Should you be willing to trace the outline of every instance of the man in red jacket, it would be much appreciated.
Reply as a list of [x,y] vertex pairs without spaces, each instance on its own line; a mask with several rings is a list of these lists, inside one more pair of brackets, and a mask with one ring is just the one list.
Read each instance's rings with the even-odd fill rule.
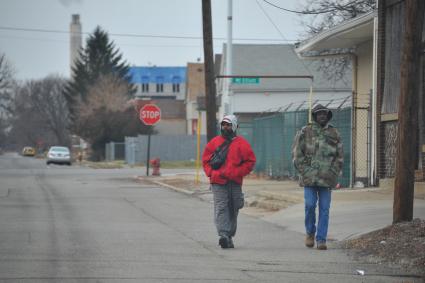
[[[233,115],[225,115],[221,122],[221,135],[214,137],[206,146],[202,158],[204,171],[210,180],[214,201],[214,218],[219,237],[219,244],[223,249],[228,248],[234,248],[232,237],[236,234],[238,210],[244,206],[244,197],[241,189],[243,177],[251,172],[255,164],[256,158],[249,143],[242,137],[235,134],[238,127],[237,118]],[[212,157],[219,148],[225,147],[228,145],[227,154],[222,165],[218,167],[217,165],[212,163]]]

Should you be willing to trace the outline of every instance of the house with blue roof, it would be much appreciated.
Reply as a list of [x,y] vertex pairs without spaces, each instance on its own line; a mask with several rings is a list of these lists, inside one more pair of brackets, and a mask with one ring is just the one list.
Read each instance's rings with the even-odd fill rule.
[[142,66],[140,67],[130,67],[129,71],[131,78],[131,82],[136,86],[137,90],[135,94],[136,98],[145,99],[168,99],[183,100],[185,99],[186,85],[186,77],[187,67],[167,67],[163,66],[159,67],[155,66]]

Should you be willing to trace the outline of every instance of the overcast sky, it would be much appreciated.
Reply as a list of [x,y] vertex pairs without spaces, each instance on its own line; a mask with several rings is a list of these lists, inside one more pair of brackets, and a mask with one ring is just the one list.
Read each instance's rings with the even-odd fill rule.
[[[69,30],[72,14],[79,14],[83,33],[83,45],[87,36],[98,25],[108,32],[125,59],[130,65],[141,66],[155,65],[160,66],[185,66],[187,62],[195,62],[199,57],[203,61],[202,32],[202,0],[4,0],[0,0],[0,53],[4,53],[15,69],[16,79],[39,79],[51,74],[57,74],[69,77]],[[300,38],[303,30],[298,16],[278,9],[269,5],[262,0],[233,0],[233,29],[234,43],[292,43]],[[214,53],[221,53],[226,32],[227,0],[212,0],[212,11],[214,43]],[[277,5],[291,9],[301,8],[298,0],[267,0]],[[148,35],[198,37],[197,39],[182,39],[124,36],[125,35]],[[277,41],[258,41],[237,39],[273,39]],[[28,31],[32,29],[57,32]]]

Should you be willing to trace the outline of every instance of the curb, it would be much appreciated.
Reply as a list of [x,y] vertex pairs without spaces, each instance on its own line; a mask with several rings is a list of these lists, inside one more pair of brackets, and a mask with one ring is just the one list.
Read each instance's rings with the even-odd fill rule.
[[[255,207],[273,211],[279,210],[300,202],[300,198],[285,195],[285,197],[279,196],[278,194],[266,192],[261,192],[257,194],[246,198],[245,200],[245,204],[250,207]],[[149,182],[157,185],[161,187],[167,188],[177,192],[183,193],[189,196],[199,196],[199,191],[192,191],[181,188],[164,183],[160,181],[151,179],[145,176],[134,176],[137,180]]]
[[195,192],[180,188],[170,185],[164,183],[159,181],[147,179],[146,177],[138,176],[136,176],[136,179],[143,181],[147,181],[155,184],[162,187],[165,187],[172,190],[183,193],[187,195],[191,195],[195,194]]
[[260,191],[256,193],[256,196],[274,200],[278,201],[282,201],[288,203],[300,203],[304,201],[304,198],[301,196],[295,196],[287,193],[283,194],[281,192],[281,194],[273,192]]

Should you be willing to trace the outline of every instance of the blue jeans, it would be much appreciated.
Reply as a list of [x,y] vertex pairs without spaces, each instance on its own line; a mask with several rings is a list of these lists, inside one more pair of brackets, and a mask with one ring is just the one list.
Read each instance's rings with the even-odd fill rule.
[[[306,233],[310,235],[316,235],[316,242],[326,242],[327,236],[328,227],[329,219],[329,211],[331,200],[331,191],[329,188],[321,187],[304,187],[305,211],[305,223]],[[316,207],[318,201],[319,203],[319,218],[317,228],[317,235],[316,232]]]

